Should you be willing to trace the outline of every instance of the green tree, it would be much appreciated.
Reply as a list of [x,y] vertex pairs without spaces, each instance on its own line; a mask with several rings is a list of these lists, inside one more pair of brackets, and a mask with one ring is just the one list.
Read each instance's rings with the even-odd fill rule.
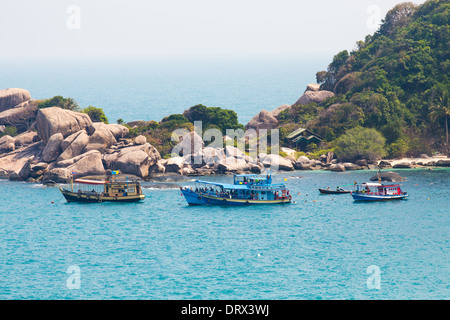
[[72,98],[65,98],[61,96],[54,96],[53,98],[44,100],[42,101],[38,104],[38,108],[59,107],[63,109],[65,109],[73,111],[79,111],[79,106],[77,102]]
[[102,109],[92,106],[88,106],[88,107],[83,109],[82,112],[88,114],[92,121],[95,122],[103,122],[106,124],[108,124],[109,123],[107,118]]
[[208,107],[200,104],[192,107],[184,112],[183,114],[192,124],[196,121],[202,121],[202,126],[203,130],[207,130],[209,128],[219,128],[225,135],[227,129],[244,129],[244,125],[239,124],[236,112],[232,110],[224,109],[217,107]]
[[417,7],[418,6],[411,2],[405,2],[397,5],[387,13],[385,18],[383,19],[382,24],[378,32],[379,34],[384,35],[388,35],[390,34],[399,28],[403,27],[407,23],[411,17],[416,11]]
[[340,160],[354,161],[360,159],[376,160],[386,155],[386,151],[384,149],[385,139],[381,133],[374,129],[370,128],[363,128],[358,126],[349,130],[337,140],[337,144],[335,150],[336,154]]
[[442,119],[445,119],[446,145],[446,149],[447,155],[449,151],[448,144],[448,117],[450,114],[450,109],[448,103],[448,92],[444,92],[439,98],[439,102],[431,107],[430,110],[429,116],[431,120],[435,122]]

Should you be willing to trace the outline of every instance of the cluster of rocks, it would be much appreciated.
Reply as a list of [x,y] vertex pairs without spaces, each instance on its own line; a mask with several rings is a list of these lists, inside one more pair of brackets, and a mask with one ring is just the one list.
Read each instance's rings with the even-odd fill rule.
[[378,164],[380,168],[406,169],[410,169],[428,167],[450,167],[450,159],[445,156],[439,156],[431,157],[425,154],[421,154],[419,158],[412,158],[408,159],[406,158],[402,159],[390,160],[381,160]]
[[[145,179],[163,174],[168,175],[202,175],[234,173],[261,173],[267,169],[288,171],[299,170],[327,170],[341,172],[350,170],[373,169],[380,167],[407,168],[418,166],[450,166],[449,158],[435,160],[424,155],[416,161],[387,161],[373,162],[366,160],[359,160],[354,163],[337,161],[332,152],[323,155],[316,159],[310,159],[306,156],[295,157],[295,149],[281,148],[285,157],[278,154],[273,154],[245,152],[231,145],[223,147],[206,146],[201,137],[194,132],[185,134],[174,149],[182,151],[167,159],[162,159],[157,149],[146,141],[146,137],[140,136],[130,139],[126,138],[130,132],[127,127],[117,124],[107,124],[100,122],[92,122],[87,114],[76,112],[55,107],[37,109],[37,100],[31,100],[28,91],[21,89],[0,90],[0,130],[4,130],[6,126],[19,119],[18,114],[24,116],[23,108],[27,108],[24,127],[17,136],[4,135],[0,140],[0,178],[33,182],[48,182],[61,183],[68,182],[72,177],[101,176],[112,170]],[[276,116],[282,111],[292,106],[284,105],[270,113],[263,111],[248,124],[246,128],[261,129],[270,129],[277,123]],[[308,99],[324,99],[331,94],[319,90],[317,85],[309,85],[306,91],[297,103],[307,103]],[[12,113],[16,116],[8,118]]]
[[[287,148],[282,148],[282,151],[288,154],[286,157],[276,154],[259,153],[253,157],[233,146],[226,146],[222,148],[205,146],[204,145],[200,149],[192,149],[192,153],[187,153],[186,155],[176,156],[158,161],[157,165],[164,169],[158,172],[174,172],[183,175],[202,175],[236,173],[261,173],[268,169],[273,171],[316,170],[327,170],[339,172],[351,170],[376,169],[376,162],[369,162],[366,160],[359,160],[355,163],[346,162],[342,163],[336,160],[332,151],[319,157],[319,159],[310,159],[306,156],[294,157],[295,151]],[[189,140],[196,133],[191,133],[190,135],[186,135],[182,140]],[[201,141],[199,136],[194,137]]]
[[[148,176],[151,168],[161,159],[160,153],[141,136],[137,137],[133,140],[124,138],[130,133],[127,127],[117,124],[105,124],[101,122],[92,122],[87,114],[76,112],[55,107],[39,109],[30,118],[32,122],[28,130],[14,137],[6,135],[0,138],[0,178],[8,178],[12,180],[20,180],[32,182],[39,181],[67,182],[72,178],[93,175],[104,175],[109,170],[116,170],[143,178]],[[22,89],[0,90],[0,120],[5,113],[17,108],[17,104],[22,104],[30,100],[29,93]],[[4,126],[12,124],[6,121]]]
[[264,129],[268,130],[273,129],[277,127],[279,123],[278,118],[279,114],[283,111],[299,105],[305,105],[312,102],[321,103],[327,99],[335,96],[333,92],[325,90],[320,90],[320,85],[312,83],[308,85],[305,91],[301,97],[292,105],[286,104],[280,106],[273,111],[269,111],[263,110],[251,119],[245,127],[246,130],[253,129],[257,131]]

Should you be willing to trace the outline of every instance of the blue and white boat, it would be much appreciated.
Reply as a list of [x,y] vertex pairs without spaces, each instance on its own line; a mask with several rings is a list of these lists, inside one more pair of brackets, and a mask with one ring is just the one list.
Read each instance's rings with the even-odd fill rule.
[[195,187],[189,188],[180,188],[182,193],[189,205],[240,205],[263,204],[276,204],[291,203],[292,197],[284,183],[272,184],[272,178],[270,173],[264,176],[253,174],[246,174],[234,175],[233,184],[221,183],[197,180],[195,182]]
[[356,201],[372,201],[395,200],[401,200],[406,198],[410,195],[406,192],[402,191],[400,185],[398,184],[383,185],[382,183],[363,183],[360,185],[355,185],[356,190],[351,192],[352,197]]

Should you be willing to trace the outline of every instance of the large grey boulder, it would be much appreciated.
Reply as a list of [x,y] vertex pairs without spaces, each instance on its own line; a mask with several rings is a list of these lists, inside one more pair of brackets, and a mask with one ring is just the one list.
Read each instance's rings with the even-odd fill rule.
[[135,140],[135,144],[138,145],[142,145],[146,143],[147,141],[146,137],[142,135],[140,135],[136,137]]
[[204,163],[207,165],[213,165],[217,164],[222,160],[226,158],[224,149],[222,148],[205,147],[202,154]]
[[183,157],[175,156],[170,158],[165,162],[165,171],[168,172],[175,172],[181,174],[182,174],[182,171],[185,164],[185,160]]
[[338,163],[336,164],[331,164],[328,168],[328,170],[336,172],[344,172],[346,171],[345,167],[342,163]]
[[93,150],[97,150],[103,152],[117,142],[114,136],[111,131],[108,127],[108,125],[102,122],[97,122],[91,124],[87,129],[90,135],[88,143],[85,147],[84,152]]
[[305,105],[312,102],[320,103],[327,99],[335,96],[333,92],[324,90],[320,91],[306,91],[296,102],[293,106],[304,105]]
[[34,142],[38,141],[37,132],[33,131],[26,131],[14,137],[16,147],[28,145]]
[[155,165],[161,158],[160,154],[153,146],[148,143],[145,144],[121,148],[119,149],[108,149],[106,153],[103,156],[103,161],[106,168],[113,170],[118,170],[124,173],[132,174],[144,178],[149,175],[149,168]]
[[8,135],[6,135],[0,138],[0,153],[4,153],[14,151],[15,149],[15,139],[12,137]]
[[400,162],[394,165],[393,168],[409,168],[407,169],[413,168],[413,164],[411,162],[403,161],[405,162]]
[[362,168],[358,165],[353,163],[347,162],[343,163],[343,164],[346,171],[355,170],[361,170]]
[[310,84],[308,84],[307,87],[305,91],[316,91],[314,92],[320,91],[320,84],[312,83]]
[[0,112],[3,111],[7,110],[26,101],[30,100],[30,94],[27,90],[18,88],[10,88],[8,89],[4,89],[0,90]]
[[11,125],[17,128],[18,132],[26,131],[31,127],[35,120],[38,110],[38,100],[32,99],[21,103],[9,109],[0,112],[0,125]]
[[81,130],[87,129],[92,123],[90,117],[86,114],[63,109],[56,107],[51,107],[49,108],[39,109],[36,118],[36,128],[39,138],[43,140],[46,143],[51,136],[56,133],[61,133],[65,139],[68,136]]
[[441,159],[437,161],[435,165],[436,166],[446,167],[450,167],[450,159]]
[[60,133],[56,133],[50,137],[42,154],[42,160],[45,162],[51,162],[56,160],[59,156],[61,152],[61,144],[63,141],[63,135]]
[[17,148],[14,150],[6,154],[2,154],[0,157],[0,169],[8,173],[8,175],[12,174],[14,171],[17,175],[21,171],[25,164],[31,159],[36,162],[40,161],[44,145],[42,141],[38,141],[27,146]]
[[[57,160],[60,161],[69,159],[77,156],[83,153],[84,153],[85,149],[89,142],[89,137],[86,132],[85,130],[81,130],[76,136],[73,140],[64,150],[58,158]],[[65,140],[61,143],[61,147],[63,148],[63,144]]]
[[108,124],[107,127],[111,132],[116,139],[124,138],[124,137],[128,135],[129,131],[130,130],[126,127],[122,125],[118,124]]
[[285,104],[280,106],[279,107],[269,113],[273,116],[273,117],[278,118],[278,115],[283,111],[287,109],[291,108],[291,105]]
[[71,181],[72,177],[71,171],[69,169],[65,168],[53,168],[46,173],[43,178],[43,182],[50,181],[58,183],[67,183]]
[[370,178],[370,181],[377,181],[379,180],[389,182],[400,182],[404,181],[404,177],[403,177],[399,174],[395,172],[390,171],[388,172],[381,172],[374,176]]
[[282,157],[282,156],[275,154],[267,154],[263,159],[261,162],[265,167],[271,167],[273,170],[277,170],[290,171],[294,170],[294,166],[291,160]]
[[[102,154],[96,150],[91,151],[76,157],[72,160],[73,164],[69,165],[67,168],[71,173],[74,172],[76,178],[91,175],[103,175],[106,173],[103,165],[102,158]],[[58,167],[60,164],[58,162]]]
[[300,156],[293,164],[295,169],[298,170],[309,170],[313,168],[311,168],[314,164],[310,159],[305,156]]
[[245,171],[250,170],[250,166],[248,164],[243,158],[227,157],[219,162],[218,167],[219,168],[217,168],[219,172],[228,172]]
[[246,130],[253,129],[257,131],[264,129],[268,130],[276,128],[278,124],[278,120],[269,112],[265,110],[262,110],[262,111],[252,118],[249,122],[245,127]]

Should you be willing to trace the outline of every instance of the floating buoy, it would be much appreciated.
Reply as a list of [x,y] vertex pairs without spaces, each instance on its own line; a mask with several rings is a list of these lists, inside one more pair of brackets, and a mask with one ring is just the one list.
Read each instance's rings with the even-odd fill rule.
[[300,193],[299,191],[298,195],[302,194]]
[[427,198],[427,200],[430,200],[430,198]]
[[316,202],[316,200],[313,200],[313,202]]
[[54,202],[55,201],[51,201],[52,205]]

